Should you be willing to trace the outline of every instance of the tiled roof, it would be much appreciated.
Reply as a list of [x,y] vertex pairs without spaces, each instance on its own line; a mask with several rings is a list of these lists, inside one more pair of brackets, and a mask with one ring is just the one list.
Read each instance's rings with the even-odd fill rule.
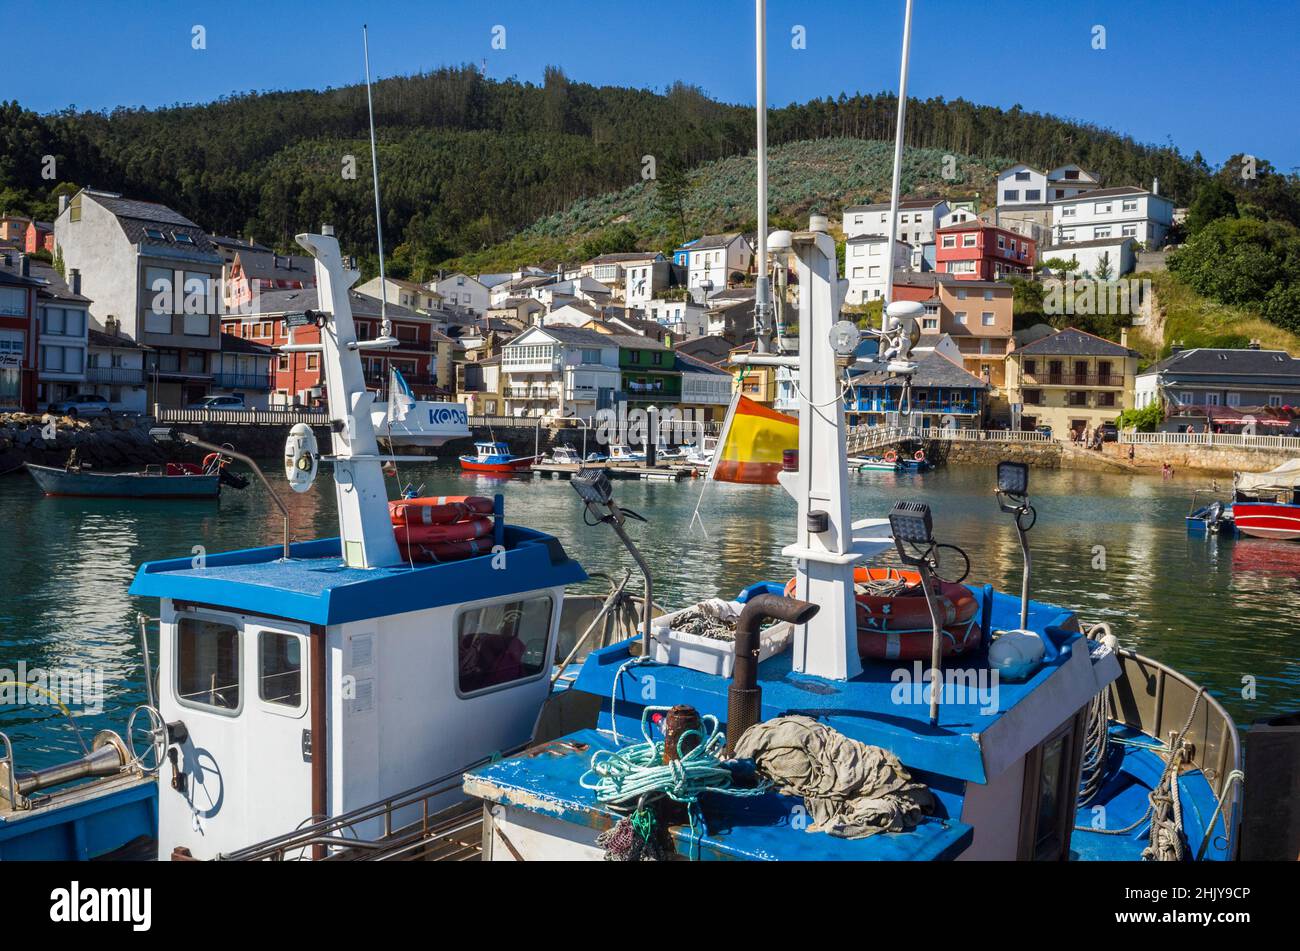
[[702,372],[727,377],[732,376],[729,372],[701,359],[682,351],[678,348],[675,353],[679,368],[685,372]]
[[604,334],[594,331],[560,325],[552,325],[535,329],[562,343],[580,346],[606,347],[616,343],[617,338],[613,335]]
[[150,348],[137,342],[128,336],[121,334],[110,334],[96,330],[92,328],[87,328],[88,345],[104,348],[130,349],[149,350]]
[[691,251],[705,250],[725,247],[737,239],[743,236],[739,233],[724,233],[726,234],[708,235],[702,236],[695,244],[690,247]]
[[[939,352],[932,350],[916,358],[916,370],[911,379],[912,387],[962,388],[988,390],[990,385],[967,371]],[[902,383],[902,376],[885,372],[868,372],[853,377],[854,383],[861,385]]]
[[1068,328],[1052,335],[1041,338],[1013,352],[1017,354],[1036,355],[1096,356],[1124,357],[1138,356],[1137,352],[1113,342],[1075,328]]
[[1174,353],[1144,371],[1143,375],[1160,373],[1172,378],[1190,379],[1198,376],[1233,377],[1246,378],[1253,377],[1278,379],[1287,378],[1294,384],[1300,384],[1300,362],[1284,351],[1216,348],[1193,348]]
[[[216,249],[207,234],[201,227],[167,206],[151,202],[129,199],[115,194],[91,191],[86,189],[81,194],[99,204],[115,216],[129,241],[134,244],[169,247],[185,250],[193,250],[201,254],[216,255]],[[146,234],[147,230],[156,230],[165,235],[161,240]],[[189,237],[188,242],[174,240],[178,236]]]
[[232,334],[224,332],[221,335],[221,351],[225,353],[241,353],[259,356],[271,356],[275,352],[272,347]]
[[30,272],[32,277],[48,282],[46,286],[39,292],[38,296],[50,299],[78,303],[92,303],[91,299],[81,294],[74,294],[66,282],[52,266],[47,265],[42,262],[33,260],[30,264]]
[[[900,211],[907,210],[929,209],[947,201],[942,198],[917,198],[900,200],[898,208]],[[890,207],[890,202],[879,202],[870,204],[849,206],[844,209],[845,213],[867,212],[874,211],[888,211]]]

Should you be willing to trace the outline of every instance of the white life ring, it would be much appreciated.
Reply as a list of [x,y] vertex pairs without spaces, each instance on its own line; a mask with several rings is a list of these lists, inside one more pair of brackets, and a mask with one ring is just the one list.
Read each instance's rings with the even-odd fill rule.
[[298,423],[293,426],[286,440],[285,449],[285,476],[292,490],[298,493],[304,493],[310,489],[317,475],[319,458],[317,442],[313,431],[306,423]]

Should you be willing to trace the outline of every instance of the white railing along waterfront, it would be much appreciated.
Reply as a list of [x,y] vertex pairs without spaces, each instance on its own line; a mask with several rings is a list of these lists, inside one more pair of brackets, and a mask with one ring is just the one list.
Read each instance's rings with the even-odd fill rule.
[[1054,441],[1051,435],[1035,431],[987,430],[935,427],[866,426],[849,429],[846,440],[846,448],[851,455],[907,439],[937,440],[966,442],[1031,443],[1047,444]]
[[1123,444],[1150,445],[1192,446],[1259,449],[1280,449],[1300,451],[1300,437],[1235,434],[1230,433],[1154,432],[1139,432],[1132,429],[1119,432],[1118,441]]
[[312,425],[327,425],[329,421],[328,413],[290,410],[224,410],[202,409],[164,409],[156,407],[154,416],[159,424],[210,424],[247,425],[293,425],[300,422]]

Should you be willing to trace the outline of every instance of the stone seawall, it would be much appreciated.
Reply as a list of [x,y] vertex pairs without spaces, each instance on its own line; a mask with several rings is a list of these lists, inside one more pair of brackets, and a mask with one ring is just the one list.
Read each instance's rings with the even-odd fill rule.
[[1011,461],[1025,463],[1032,467],[1054,469],[1062,467],[1062,447],[1055,443],[1018,443],[963,441],[931,441],[926,451],[936,463],[959,465],[975,465],[992,466],[1001,461]]

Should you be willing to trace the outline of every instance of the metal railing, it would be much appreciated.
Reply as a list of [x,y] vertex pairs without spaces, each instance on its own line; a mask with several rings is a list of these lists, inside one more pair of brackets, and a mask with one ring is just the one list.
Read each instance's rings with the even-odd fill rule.
[[1122,388],[1124,384],[1124,377],[1118,374],[1078,373],[1068,372],[1050,373],[1024,373],[1021,387],[1064,386],[1094,386]]
[[1118,441],[1124,444],[1144,444],[1243,448],[1256,449],[1282,449],[1300,451],[1300,436],[1276,436],[1223,433],[1206,433],[1140,432],[1130,429],[1119,432]]
[[259,391],[268,391],[273,388],[269,374],[227,373],[218,372],[213,379],[214,386],[226,389],[243,389]]
[[119,385],[142,385],[145,381],[143,368],[115,367],[102,367],[92,366],[85,369],[86,382]]
[[985,430],[939,427],[864,426],[849,429],[846,439],[846,448],[851,455],[908,439],[916,439],[958,442],[1026,443],[1048,444],[1054,441],[1051,435],[1035,431]]
[[223,410],[201,409],[164,409],[155,404],[154,417],[159,424],[197,424],[210,423],[244,425],[292,425],[300,422],[312,425],[328,425],[329,413],[288,410]]

